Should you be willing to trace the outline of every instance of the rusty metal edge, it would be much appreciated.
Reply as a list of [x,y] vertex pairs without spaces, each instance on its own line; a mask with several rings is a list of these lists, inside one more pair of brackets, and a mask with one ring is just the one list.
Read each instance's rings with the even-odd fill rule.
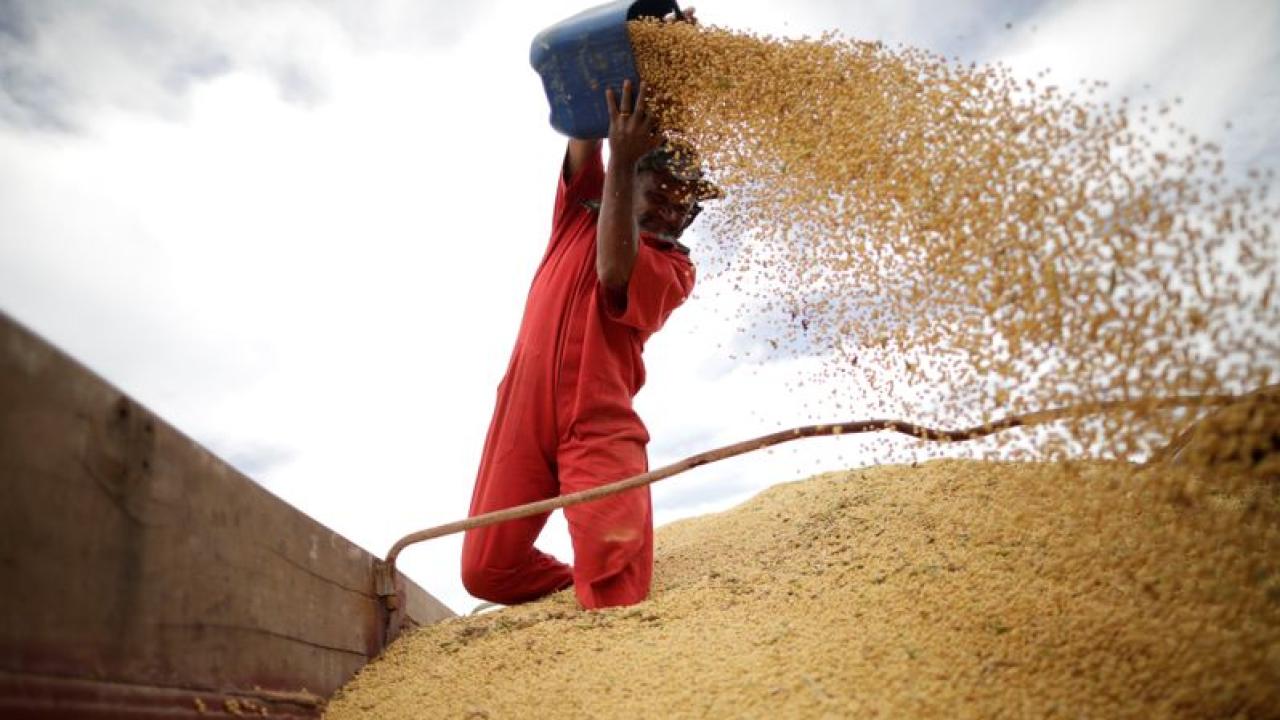
[[304,691],[293,693],[275,692],[258,688],[217,690],[162,687],[0,672],[0,717],[15,720],[75,717],[102,720],[167,717],[172,718],[267,717],[293,719],[321,718],[325,703],[324,699]]

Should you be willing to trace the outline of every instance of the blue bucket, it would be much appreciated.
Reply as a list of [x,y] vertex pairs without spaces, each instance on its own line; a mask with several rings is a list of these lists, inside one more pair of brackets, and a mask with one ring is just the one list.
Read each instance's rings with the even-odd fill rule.
[[531,64],[542,79],[551,110],[550,121],[553,128],[566,136],[582,139],[596,139],[608,137],[609,119],[604,89],[612,86],[617,94],[624,80],[638,81],[631,45],[626,25],[627,21],[643,17],[662,17],[670,13],[683,17],[674,0],[621,0],[589,9],[545,29],[534,38],[530,53]]

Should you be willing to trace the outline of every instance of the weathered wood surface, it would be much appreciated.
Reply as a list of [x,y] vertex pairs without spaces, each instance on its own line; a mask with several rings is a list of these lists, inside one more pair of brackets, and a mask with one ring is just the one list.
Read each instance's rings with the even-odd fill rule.
[[[211,713],[230,712],[233,704],[213,702],[217,697],[263,703],[274,715],[316,715],[316,698],[326,698],[385,645],[386,615],[374,593],[371,555],[263,489],[78,364],[0,312],[0,668],[0,716],[57,714],[76,707],[102,717],[132,717],[155,711],[157,701]],[[432,623],[453,613],[402,576],[406,625]]]

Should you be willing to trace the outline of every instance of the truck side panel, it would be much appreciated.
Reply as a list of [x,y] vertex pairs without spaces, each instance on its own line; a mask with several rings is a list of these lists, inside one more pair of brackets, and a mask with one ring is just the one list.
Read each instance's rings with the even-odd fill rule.
[[[123,713],[134,696],[140,713],[107,717],[147,716],[155,704],[179,698],[183,705],[206,714],[239,711],[258,702],[274,714],[316,715],[319,704],[381,650],[387,639],[386,613],[373,593],[372,556],[254,483],[50,345],[0,313],[0,588],[0,715],[96,704]],[[407,597],[408,624],[432,623],[453,613],[408,580],[401,577]]]

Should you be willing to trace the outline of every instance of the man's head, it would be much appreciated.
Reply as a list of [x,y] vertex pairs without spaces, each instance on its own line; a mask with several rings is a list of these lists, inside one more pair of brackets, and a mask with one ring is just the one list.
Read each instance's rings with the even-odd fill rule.
[[697,156],[691,149],[670,143],[666,143],[645,155],[638,164],[634,206],[640,230],[665,240],[676,241],[702,210],[701,201],[721,198],[722,193],[715,185],[705,179]]

